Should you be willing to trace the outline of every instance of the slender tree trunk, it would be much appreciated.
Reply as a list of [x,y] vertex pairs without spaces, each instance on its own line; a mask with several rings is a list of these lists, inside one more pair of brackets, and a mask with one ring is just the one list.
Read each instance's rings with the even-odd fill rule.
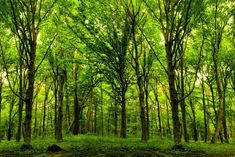
[[168,72],[168,79],[169,89],[172,112],[173,128],[174,141],[176,145],[181,143],[180,128],[179,112],[178,103],[178,97],[177,92],[175,88],[175,77],[174,66],[172,61],[171,46],[170,47],[169,43],[166,43],[167,58]]
[[173,134],[171,132],[170,122],[169,113],[169,107],[168,103],[166,103],[167,115],[167,134],[169,135]]
[[66,88],[65,86],[66,92],[66,122],[67,130],[69,133],[70,124],[71,126],[70,121],[70,112],[69,97],[68,80],[66,80],[66,85],[65,83]]
[[42,133],[44,137],[46,132],[46,126],[45,128],[46,123],[45,125],[46,121],[46,115],[47,109],[46,111],[47,107],[47,101],[49,93],[50,87],[49,87],[45,89],[45,96],[43,106],[43,116],[42,129]]
[[34,136],[37,136],[37,111],[38,105],[37,100],[35,104],[34,115],[34,128],[33,132]]
[[54,77],[55,77],[54,82],[54,102],[55,100],[54,105],[54,135],[56,139],[57,137],[57,119],[58,111],[57,113],[58,109],[57,110],[58,106],[58,67],[56,67],[56,73]]
[[104,135],[104,117],[103,104],[103,88],[101,83],[101,106],[100,104],[101,108],[101,133],[103,137]]
[[147,128],[146,113],[145,109],[144,96],[144,92],[142,80],[139,77],[137,83],[138,84],[139,92],[139,97],[140,113],[141,124],[142,134],[142,140],[145,141],[148,139],[147,134]]
[[95,102],[95,106],[94,117],[94,132],[96,135],[97,131],[97,102]]
[[161,117],[161,105],[158,98],[158,91],[157,84],[157,80],[155,80],[155,84],[154,93],[155,99],[157,103],[157,108],[158,106],[157,111],[158,123],[159,127],[159,131],[161,138],[162,136],[162,132]]
[[9,113],[8,122],[7,138],[8,141],[10,141],[12,137],[12,130],[13,132],[12,127],[13,124],[12,119],[12,114],[14,106],[15,100],[14,102],[14,97],[10,98],[12,99],[10,105]]
[[[79,116],[81,111],[80,111],[81,109],[79,104],[78,95],[78,84],[77,86],[78,81],[77,83],[78,77],[78,66],[75,61],[74,66],[74,72],[73,70],[74,76],[74,114],[73,129],[72,131],[73,135],[77,135],[79,132]],[[77,57],[77,53],[75,50],[74,55],[74,59],[76,62],[78,55]]]
[[[126,91],[124,86],[124,82],[122,82],[121,85],[122,86],[121,89],[122,87],[121,94],[121,132],[120,134],[121,138],[126,138],[126,99],[125,92],[126,94],[125,90]],[[121,78],[123,79],[122,76]]]
[[146,113],[146,125],[147,139],[151,138],[150,137],[150,128],[149,113],[149,105],[148,100],[149,96],[148,85],[148,81],[146,81],[145,90],[144,89],[145,93],[145,99]]
[[223,99],[224,99],[223,102],[223,114],[224,112],[223,117],[223,130],[224,132],[223,131],[225,142],[225,143],[229,143],[229,139],[227,131],[227,127],[226,114],[226,97],[225,99],[226,91],[226,86],[224,86],[223,96],[224,94]]
[[189,101],[189,103],[192,111],[193,123],[192,121],[193,129],[193,135],[194,141],[198,141],[198,135],[196,123],[196,116],[194,106],[192,100]]
[[118,105],[116,101],[114,103],[114,135],[117,136],[118,134]]
[[[185,142],[189,142],[189,138],[187,130],[186,112],[186,109],[185,100],[182,100],[181,104],[180,102],[182,117],[183,129],[183,133]],[[185,96],[184,91],[185,90],[184,87],[184,61],[183,54],[181,51],[180,55],[182,55],[180,63],[180,73],[181,77],[180,75],[181,87],[181,97],[183,98]]]
[[93,94],[91,90],[91,93],[89,95],[89,104],[87,114],[87,116],[86,129],[88,133],[91,132],[90,125],[92,113],[92,106],[93,100],[92,102],[93,97],[92,99],[92,94]]
[[58,141],[62,141],[63,139],[62,134],[62,130],[63,114],[63,108],[64,92],[64,87],[66,76],[66,72],[65,70],[61,68],[59,74],[59,80],[58,101],[58,111],[57,126],[58,126],[57,129],[57,136],[56,140]]
[[26,106],[25,123],[24,121],[25,129],[24,143],[25,141],[26,145],[30,145],[31,139],[31,133],[32,115],[32,109],[33,105],[34,91],[35,73],[35,67],[36,49],[36,41],[37,35],[34,34],[34,38],[35,38],[33,42],[32,42],[30,46],[31,50],[29,53],[29,57],[30,59],[28,69],[28,87],[26,91],[26,98],[25,102]]
[[[22,120],[23,108],[24,102],[21,97],[20,99],[19,97],[18,110],[18,125],[17,130],[16,141],[19,142],[20,142],[21,138],[22,124]],[[19,94],[22,98],[23,96],[23,60],[21,56],[20,58],[20,62],[19,77]]]
[[203,79],[201,84],[202,90],[202,97],[203,107],[204,121],[204,141],[206,144],[207,140],[207,136],[208,138],[207,132],[208,132],[207,117],[207,111],[205,99],[205,92],[204,81]]

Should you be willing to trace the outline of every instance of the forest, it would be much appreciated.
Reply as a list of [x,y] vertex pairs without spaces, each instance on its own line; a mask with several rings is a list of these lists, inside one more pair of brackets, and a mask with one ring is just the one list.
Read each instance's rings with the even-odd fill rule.
[[0,156],[38,156],[42,155],[61,156],[153,156],[235,156],[235,27],[235,0],[229,0],[0,0]]

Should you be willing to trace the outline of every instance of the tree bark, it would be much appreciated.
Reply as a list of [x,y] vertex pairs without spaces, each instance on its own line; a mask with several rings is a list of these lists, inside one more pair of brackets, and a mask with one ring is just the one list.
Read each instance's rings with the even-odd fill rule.
[[[18,109],[18,125],[16,139],[17,142],[20,142],[21,138],[22,124],[22,120],[23,108],[24,102],[22,98],[19,98]],[[22,55],[23,57],[23,52],[24,51],[20,50],[19,65],[20,63],[19,74],[19,93],[20,97],[23,97],[23,60]]]
[[29,53],[29,58],[28,75],[28,87],[26,91],[26,98],[25,102],[26,106],[25,122],[25,135],[24,142],[28,145],[30,145],[31,139],[31,133],[32,115],[32,109],[33,105],[34,91],[35,73],[35,67],[36,49],[36,42],[37,34],[34,34],[34,38],[35,38],[32,42],[30,46],[31,51]]
[[157,103],[157,111],[158,123],[160,136],[162,137],[162,129],[161,114],[161,105],[158,98],[158,89],[157,84],[158,84],[157,80],[155,80],[155,84],[154,91],[155,100]]
[[34,126],[33,135],[36,136],[37,136],[37,112],[38,104],[36,100],[34,111]]
[[181,143],[180,128],[180,122],[178,112],[179,114],[178,103],[178,97],[177,92],[175,88],[175,76],[174,67],[172,59],[173,55],[172,57],[171,46],[171,42],[167,43],[166,44],[167,62],[168,72],[168,79],[169,89],[172,112],[173,128],[174,141],[176,145],[177,144]]
[[193,130],[193,135],[194,141],[198,141],[198,135],[196,121],[196,117],[195,110],[192,100],[189,100],[189,103],[191,108],[193,120],[192,122]]
[[78,83],[77,85],[78,81],[77,83],[78,77],[78,65],[76,63],[78,55],[76,50],[74,53],[74,61],[75,59],[73,74],[74,72],[74,114],[73,129],[72,131],[73,135],[78,135],[79,131],[79,118],[81,110],[81,109],[78,98]]
[[[63,108],[64,92],[64,87],[66,75],[66,71],[62,68],[60,68],[59,71],[59,80],[58,84],[59,82],[58,95],[58,110],[57,127],[57,132],[56,136],[57,135],[56,139],[57,141],[61,141],[63,140],[62,131],[63,115]],[[63,54],[61,54],[62,56],[60,57],[63,57]]]
[[224,86],[223,96],[224,94],[223,99],[224,99],[223,102],[223,131],[225,143],[229,143],[229,139],[227,129],[226,113],[226,97],[225,99],[226,91],[226,86]]
[[[189,142],[189,138],[187,128],[186,113],[186,107],[185,100],[182,100],[180,104],[182,116],[183,129],[183,133],[185,142]],[[180,63],[180,72],[181,90],[180,88],[181,92],[181,98],[184,98],[185,94],[184,91],[185,93],[184,82],[184,57],[183,58],[184,52],[181,52],[180,50],[181,59],[179,65]]]
[[46,118],[47,106],[47,102],[50,89],[50,87],[47,87],[45,90],[45,96],[43,106],[43,117],[42,128],[42,132],[43,136],[45,136],[46,130]]
[[114,103],[114,135],[117,136],[118,134],[118,105],[116,101]]
[[66,85],[65,83],[66,88],[65,86],[66,92],[66,120],[67,130],[69,133],[70,125],[71,125],[70,118],[70,112],[69,97],[68,80],[66,80]]
[[[121,91],[121,130],[120,134],[121,138],[126,138],[126,98],[125,93],[126,95],[126,89],[123,81],[122,81],[121,86],[122,90]],[[122,79],[123,80],[123,77],[119,77]]]
[[205,99],[205,92],[204,81],[203,79],[201,83],[202,91],[202,96],[203,108],[204,122],[204,142],[206,143],[208,139],[208,134],[207,136],[208,131],[207,118],[207,109]]
[[94,117],[94,132],[96,135],[97,131],[97,109],[98,111],[97,106],[97,102],[95,102],[95,106]]
[[56,70],[54,74],[54,134],[56,140],[57,137],[57,123],[58,111],[57,113],[58,109],[58,65],[56,65]]

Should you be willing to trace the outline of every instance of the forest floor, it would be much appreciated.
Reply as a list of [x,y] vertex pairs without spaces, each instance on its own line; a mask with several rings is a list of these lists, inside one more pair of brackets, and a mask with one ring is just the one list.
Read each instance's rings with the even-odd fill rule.
[[[206,144],[202,142],[197,142],[183,143],[183,149],[172,149],[173,141],[168,139],[159,138],[155,138],[146,142],[141,142],[140,139],[134,138],[121,139],[117,137],[103,137],[92,135],[80,135],[78,136],[66,136],[62,142],[58,143],[51,137],[44,138],[39,138],[33,139],[32,143],[33,149],[31,150],[21,150],[22,143],[18,143],[13,140],[9,142],[4,140],[0,142],[0,157],[14,157],[18,156],[37,157],[43,157],[47,156],[52,157],[182,157],[186,157],[190,156],[197,157],[201,156],[206,157],[235,157],[235,141],[228,144]],[[56,144],[64,150],[57,152],[47,152],[47,147]]]

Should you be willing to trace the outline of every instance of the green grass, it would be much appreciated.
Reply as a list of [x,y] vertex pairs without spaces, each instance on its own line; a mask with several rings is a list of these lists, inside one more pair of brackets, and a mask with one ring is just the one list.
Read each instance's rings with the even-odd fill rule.
[[[66,136],[62,142],[58,143],[52,137],[42,138],[37,138],[32,140],[32,143],[34,150],[26,151],[19,150],[23,142],[18,143],[14,141],[4,141],[0,142],[0,156],[47,156],[49,153],[46,152],[48,146],[54,144],[59,145],[64,151],[62,156],[125,156],[142,156],[138,154],[142,154],[144,156],[186,156],[190,155],[191,156],[199,153],[208,156],[219,155],[235,155],[235,145],[234,141],[229,144],[208,144],[201,142],[197,142],[183,143],[183,146],[187,149],[183,151],[171,150],[171,148],[174,144],[173,141],[165,138],[162,139],[157,137],[152,139],[147,142],[141,142],[141,140],[137,138],[131,138],[123,139],[116,137],[103,137],[92,135],[80,135],[78,136]],[[54,155],[50,153],[50,157]]]

